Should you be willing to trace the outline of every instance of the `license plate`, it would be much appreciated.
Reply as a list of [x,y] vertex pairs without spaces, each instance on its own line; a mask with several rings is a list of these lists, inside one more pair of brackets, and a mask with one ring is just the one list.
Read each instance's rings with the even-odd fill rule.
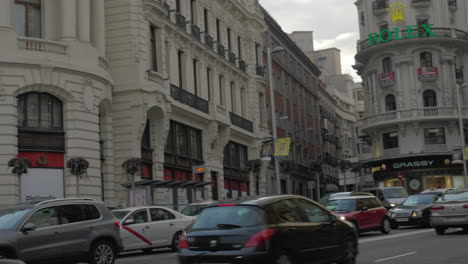
[[396,222],[408,222],[409,220],[409,218],[396,218]]

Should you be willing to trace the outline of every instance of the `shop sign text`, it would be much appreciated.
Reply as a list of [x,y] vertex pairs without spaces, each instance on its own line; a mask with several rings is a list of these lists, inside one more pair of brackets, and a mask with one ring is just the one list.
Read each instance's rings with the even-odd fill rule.
[[394,163],[393,166],[394,169],[408,168],[417,167],[425,167],[434,165],[434,161],[433,160],[431,161],[418,161],[408,162]]
[[388,29],[384,29],[378,33],[372,33],[368,35],[369,46],[373,46],[380,43],[384,43],[389,42],[393,40],[398,40],[415,38],[422,37],[432,37],[436,35],[432,32],[433,24],[424,24],[420,25],[414,25],[406,26],[406,30],[400,30],[400,28],[393,28],[393,30]]

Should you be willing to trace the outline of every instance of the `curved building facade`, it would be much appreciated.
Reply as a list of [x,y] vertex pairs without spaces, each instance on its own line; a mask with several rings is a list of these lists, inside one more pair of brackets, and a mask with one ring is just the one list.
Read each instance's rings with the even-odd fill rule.
[[362,132],[367,135],[366,141],[372,144],[372,159],[367,161],[372,168],[374,180],[378,186],[405,186],[411,194],[428,188],[437,187],[455,188],[464,186],[462,166],[453,161],[458,160],[456,149],[462,149],[462,136],[459,127],[458,97],[461,102],[461,114],[465,122],[468,111],[468,86],[464,85],[464,65],[468,65],[468,23],[464,17],[468,10],[468,5],[465,1],[403,0],[398,1],[380,0],[361,0],[356,2],[360,21],[360,37],[355,67],[362,78],[365,96],[365,114],[362,120]]

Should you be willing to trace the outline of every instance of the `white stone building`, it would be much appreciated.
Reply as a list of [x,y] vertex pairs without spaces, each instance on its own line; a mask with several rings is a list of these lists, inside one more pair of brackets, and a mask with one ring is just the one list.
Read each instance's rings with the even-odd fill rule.
[[355,2],[359,14],[361,39],[358,43],[358,53],[356,57],[356,67],[363,80],[365,99],[365,116],[362,121],[362,132],[367,134],[372,144],[372,158],[367,162],[372,168],[373,176],[379,186],[405,186],[411,194],[432,187],[450,187],[455,188],[463,186],[462,167],[453,163],[458,157],[452,155],[453,151],[462,147],[462,139],[458,125],[458,100],[457,84],[461,84],[462,115],[464,120],[467,115],[468,91],[463,78],[468,60],[468,25],[466,19],[468,5],[467,1],[453,0],[444,1],[426,0],[412,1],[408,0],[392,1],[384,0],[370,1],[360,0]]
[[[27,1],[3,0],[0,4],[0,116],[0,207],[19,202],[47,198],[82,195],[99,199],[113,197],[112,160],[112,148],[110,128],[110,113],[112,85],[108,64],[105,58],[104,17],[104,0],[68,0],[64,1],[44,0],[31,0]],[[85,158],[89,163],[88,173],[78,180],[66,167],[66,162],[73,157]],[[13,175],[7,165],[9,161],[16,156],[29,159],[32,166],[25,175]]]

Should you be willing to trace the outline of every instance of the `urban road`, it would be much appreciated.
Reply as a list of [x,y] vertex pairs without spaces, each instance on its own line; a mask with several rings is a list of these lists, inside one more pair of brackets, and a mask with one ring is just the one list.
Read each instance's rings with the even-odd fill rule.
[[[394,230],[388,235],[382,235],[378,232],[372,233],[362,234],[359,240],[359,244],[360,252],[357,263],[362,264],[378,263],[383,264],[463,264],[468,263],[468,252],[467,248],[468,234],[460,229],[449,229],[446,234],[441,236],[435,234],[434,229],[402,228],[398,230]],[[116,262],[116,264],[152,264],[156,263],[173,264],[177,263],[177,254],[168,250],[156,250],[151,254],[144,254],[139,252],[122,254]]]

